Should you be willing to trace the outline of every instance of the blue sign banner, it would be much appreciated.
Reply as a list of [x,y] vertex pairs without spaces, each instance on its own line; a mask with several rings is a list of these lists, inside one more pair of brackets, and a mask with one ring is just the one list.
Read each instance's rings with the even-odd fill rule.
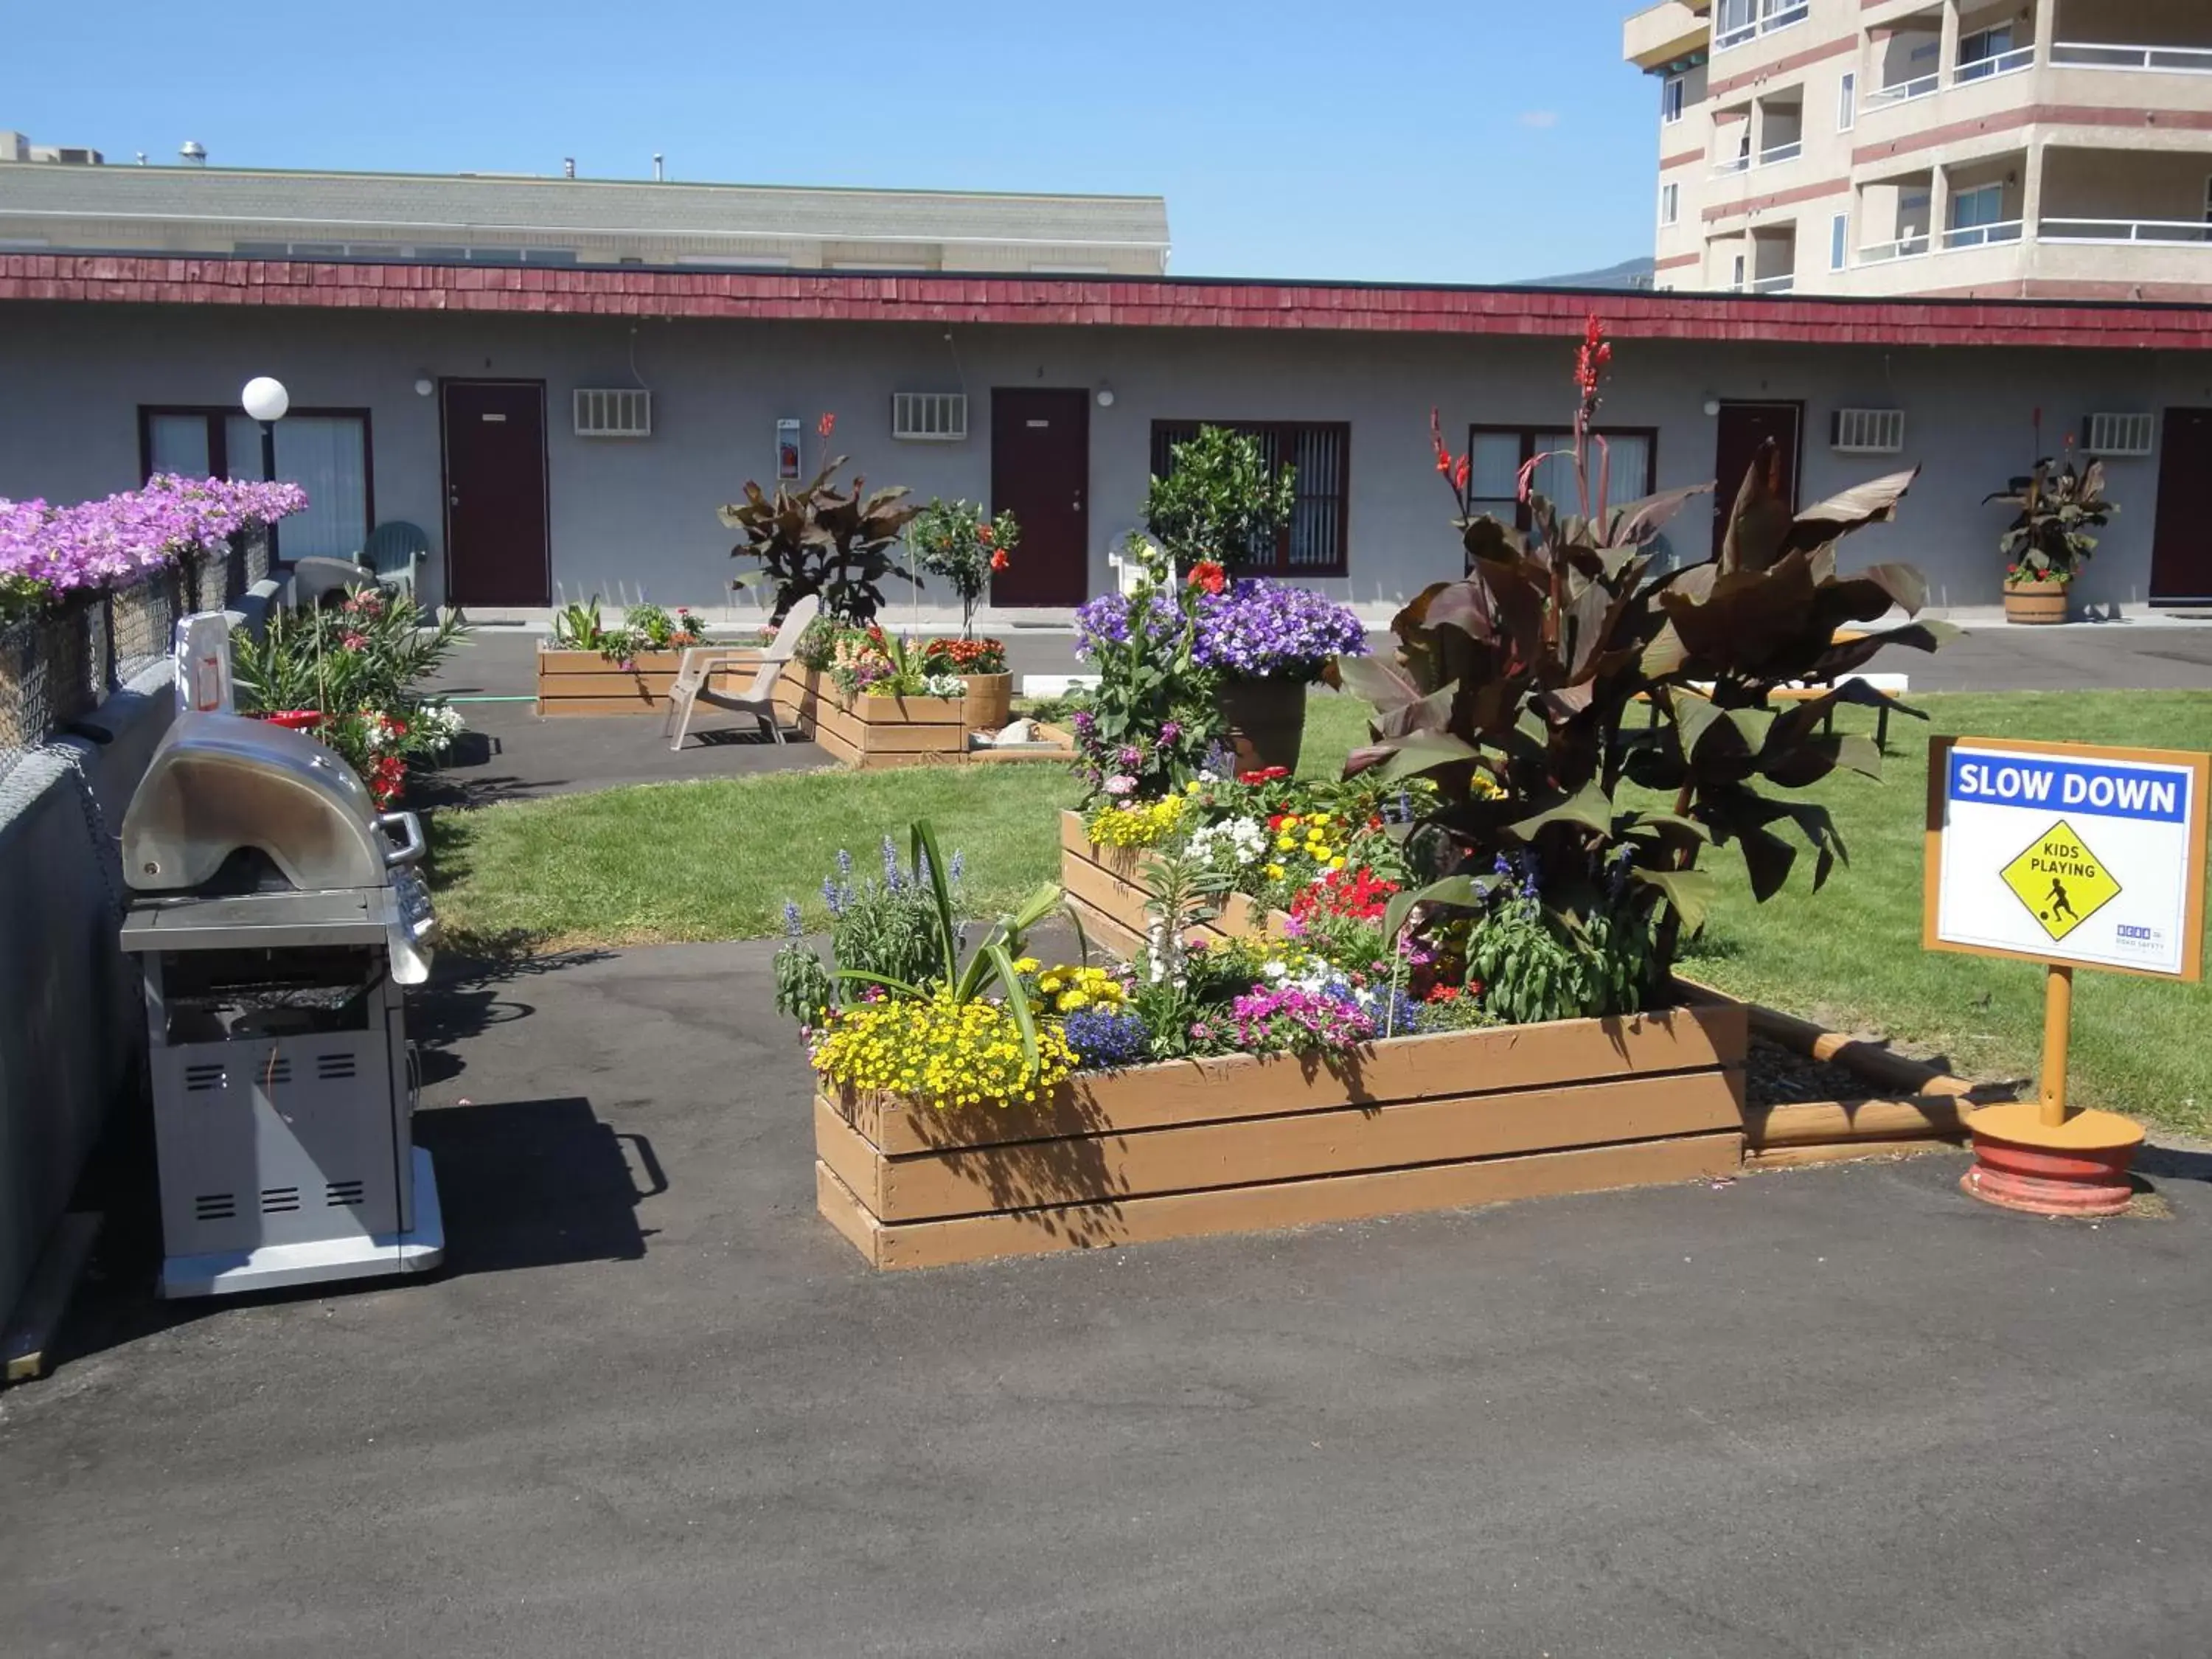
[[2057,811],[2156,822],[2181,823],[2187,820],[2191,774],[2174,769],[2103,762],[2081,762],[2026,754],[1994,755],[1955,747],[1949,753],[1946,796],[1948,802]]

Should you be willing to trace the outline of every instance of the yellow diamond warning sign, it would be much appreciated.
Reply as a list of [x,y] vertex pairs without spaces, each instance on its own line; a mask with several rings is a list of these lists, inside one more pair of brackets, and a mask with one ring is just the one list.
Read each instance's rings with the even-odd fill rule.
[[2054,941],[2063,939],[2087,917],[2121,892],[2121,886],[2067,821],[2061,820],[2046,831],[2002,870],[2002,878]]

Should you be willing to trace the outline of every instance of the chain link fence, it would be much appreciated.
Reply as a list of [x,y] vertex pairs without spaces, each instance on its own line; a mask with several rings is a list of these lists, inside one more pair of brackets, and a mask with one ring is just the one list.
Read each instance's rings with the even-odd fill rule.
[[224,552],[193,557],[120,588],[70,601],[52,613],[0,626],[0,778],[13,769],[23,756],[93,711],[110,693],[171,653],[177,620],[196,611],[219,610],[236,603],[270,573],[269,537],[258,527],[234,535]]

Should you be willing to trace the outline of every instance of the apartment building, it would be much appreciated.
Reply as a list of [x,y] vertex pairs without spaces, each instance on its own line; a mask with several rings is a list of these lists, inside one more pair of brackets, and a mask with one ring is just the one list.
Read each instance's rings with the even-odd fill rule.
[[19,133],[0,131],[0,249],[506,265],[652,264],[710,268],[1158,276],[1166,270],[1169,249],[1166,206],[1162,198],[784,187],[620,179],[483,174],[424,175],[219,167],[203,165],[204,151],[187,144],[185,165],[103,166],[99,151],[33,146]]
[[2212,0],[1667,0],[1626,20],[1623,55],[1658,80],[1660,141],[1655,260],[1657,288],[1768,293],[2198,301],[2212,300]]

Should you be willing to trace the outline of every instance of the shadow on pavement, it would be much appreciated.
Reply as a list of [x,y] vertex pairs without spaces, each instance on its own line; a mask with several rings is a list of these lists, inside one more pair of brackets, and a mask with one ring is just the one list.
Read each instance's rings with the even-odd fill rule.
[[636,1206],[668,1190],[668,1182],[651,1142],[641,1134],[618,1132],[598,1118],[588,1098],[568,1097],[522,1101],[467,1103],[418,1112],[414,1121],[415,1141],[433,1154],[447,1232],[445,1273],[457,1275],[597,1261],[633,1261],[643,1257],[647,1234],[636,1224]]

